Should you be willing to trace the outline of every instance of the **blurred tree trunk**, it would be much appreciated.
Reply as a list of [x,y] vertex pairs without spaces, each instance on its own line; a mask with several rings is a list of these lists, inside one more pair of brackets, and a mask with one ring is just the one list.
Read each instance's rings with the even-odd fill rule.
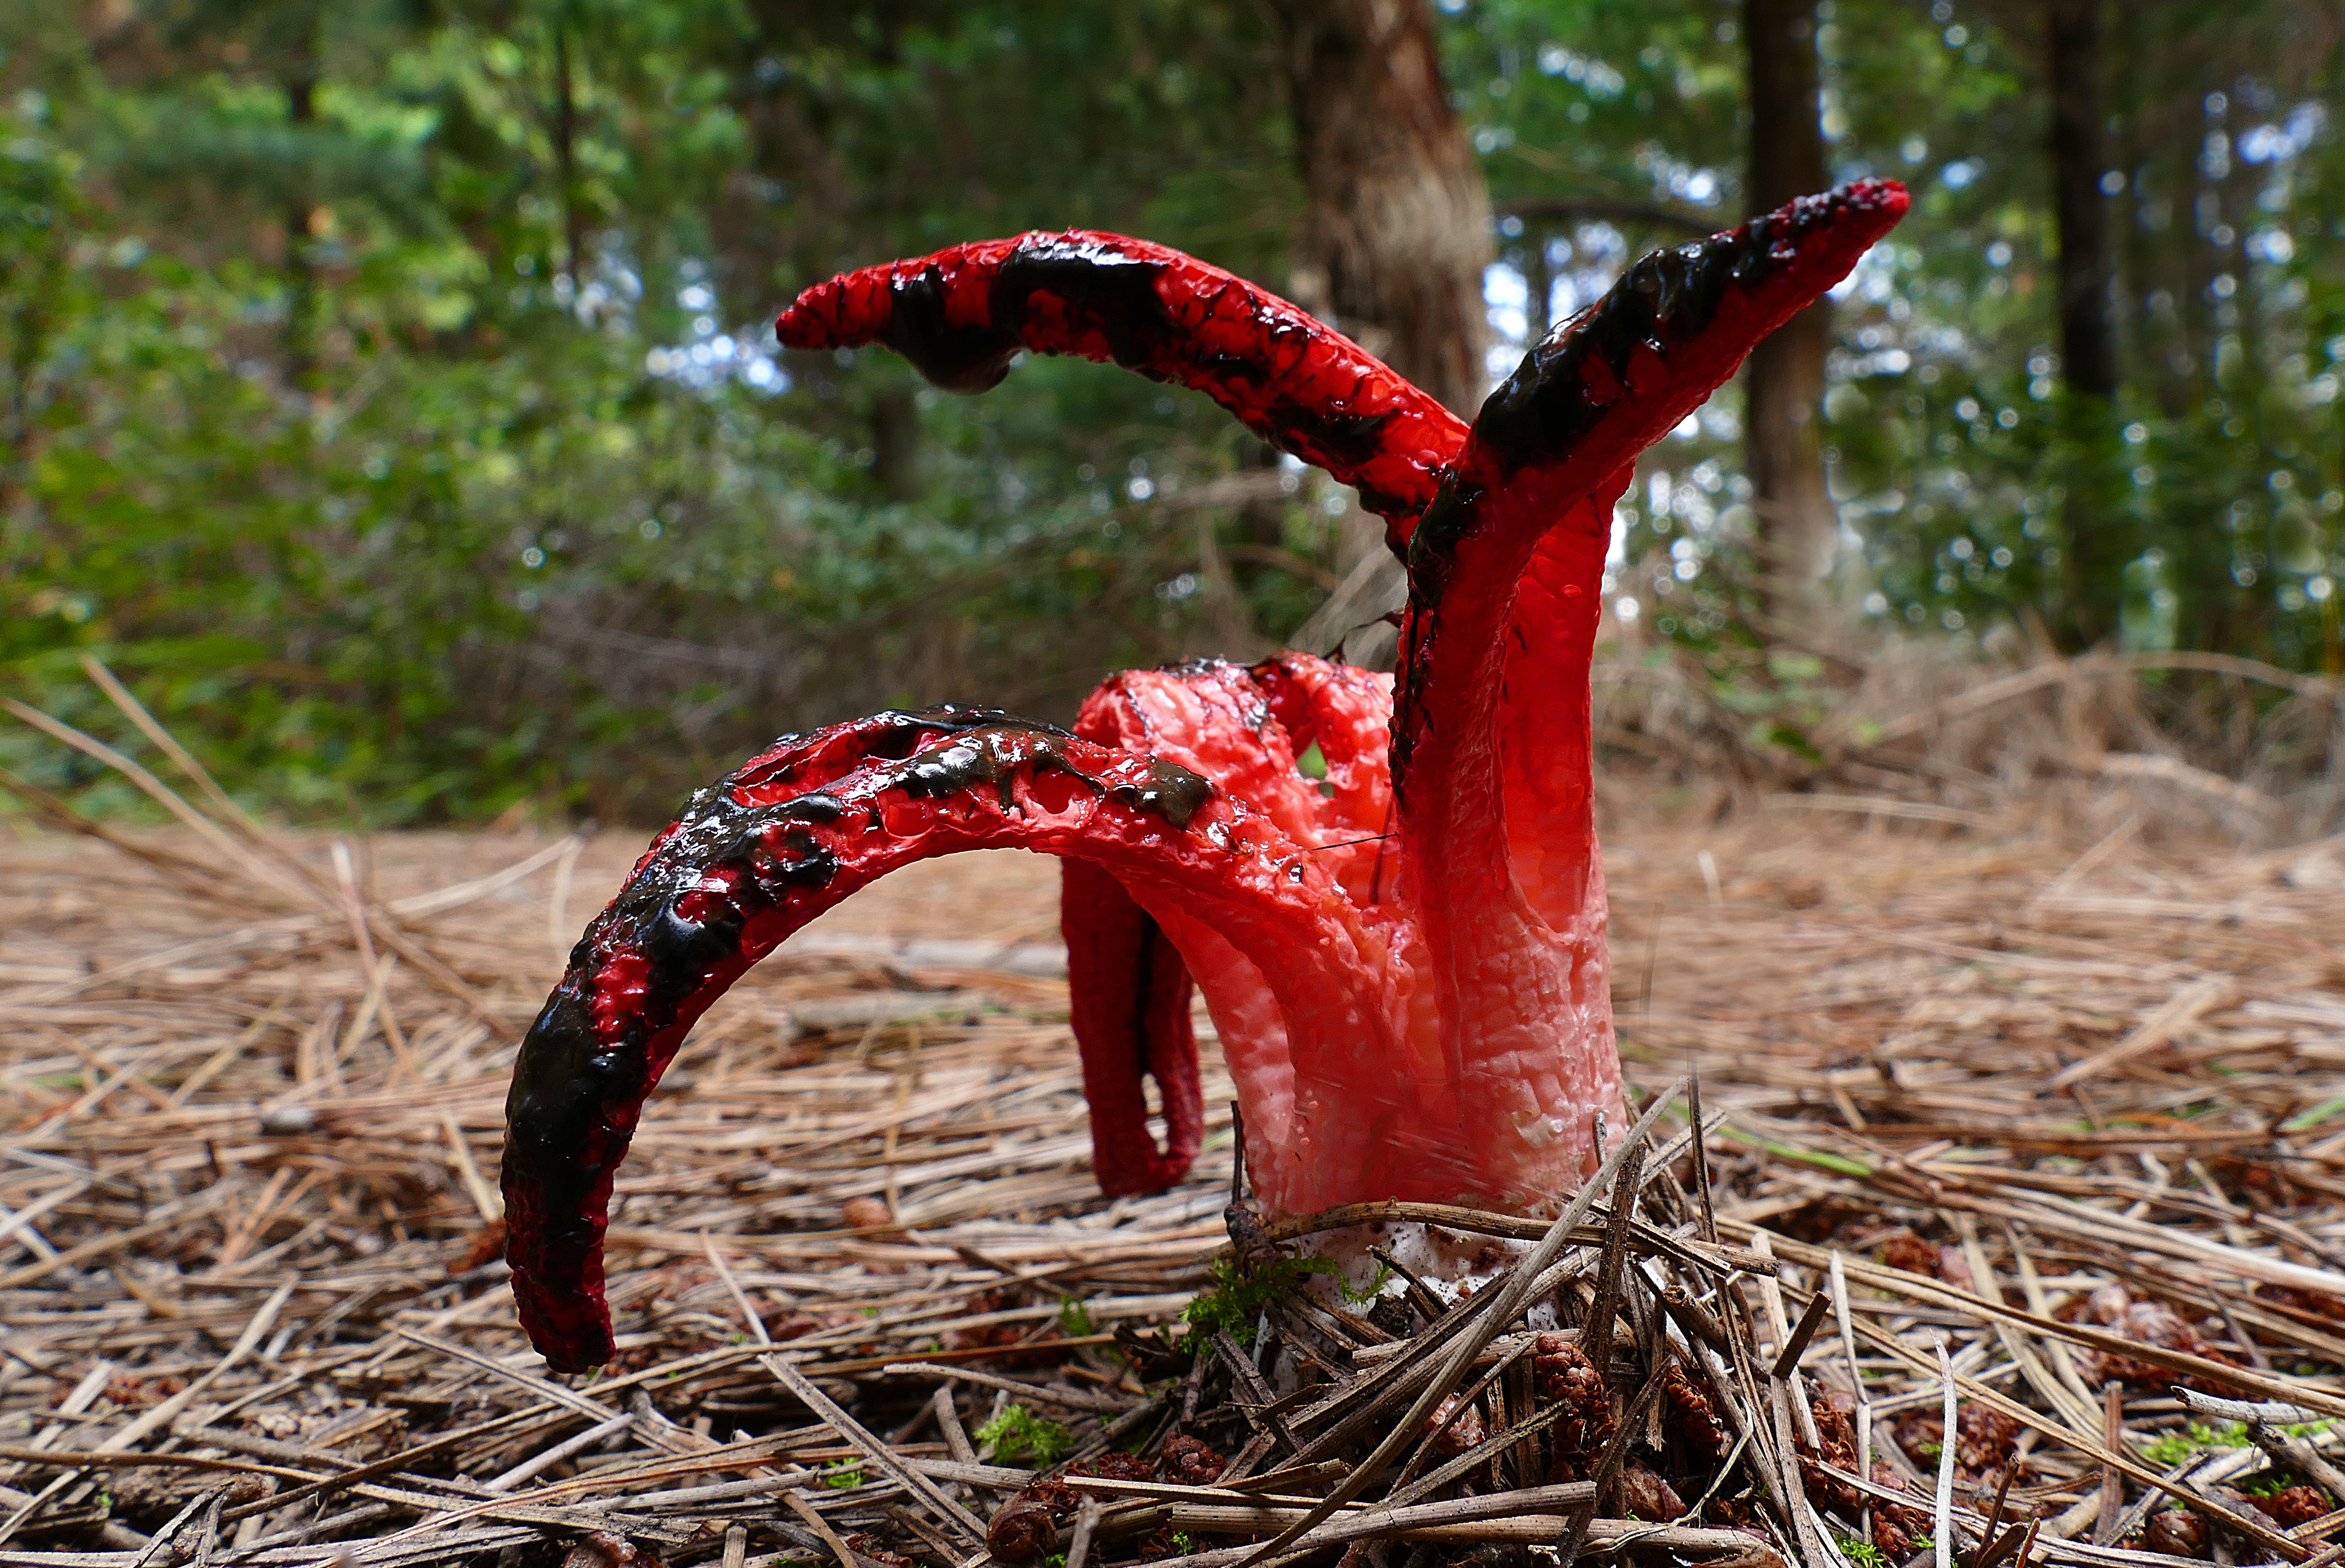
[[[1831,569],[1840,522],[1827,489],[1819,430],[1830,330],[1830,304],[1821,299],[1756,347],[1745,369],[1745,460],[1759,522],[1759,551],[1766,575],[1765,598],[1776,615],[1797,619]],[[1830,185],[1820,114],[1815,0],[1744,0],[1751,134],[1746,187],[1751,212],[1762,213]]]
[[[1487,190],[1442,80],[1437,44],[1426,0],[1270,0],[1283,53],[1302,180],[1309,201],[1300,248],[1304,261],[1290,288],[1300,303],[1332,322],[1456,412],[1470,419],[1488,389],[1484,357],[1489,336],[1481,285],[1492,255]],[[1344,639],[1346,655],[1365,664],[1389,662],[1390,628],[1369,624],[1401,602],[1404,574],[1383,547],[1381,520],[1353,510],[1337,559],[1345,583],[1295,638],[1299,646],[1326,648]]]
[[[307,394],[314,389],[316,360],[315,320],[318,288],[316,259],[312,251],[315,193],[310,175],[310,148],[296,143],[296,173],[284,214],[288,299],[283,341],[286,384]],[[315,92],[318,77],[316,56],[317,18],[313,12],[298,15],[283,68],[289,122],[298,137],[305,137],[316,126]]]
[[574,310],[583,303],[589,261],[585,232],[586,223],[577,170],[578,108],[572,56],[570,7],[565,4],[556,8],[552,23],[554,56],[555,94],[553,138],[563,208],[564,246],[563,268],[570,278]]
[[1491,258],[1488,196],[1461,125],[1447,101],[1426,0],[1271,0],[1284,53],[1301,172],[1309,201],[1303,251],[1324,278],[1324,303],[1340,326],[1451,409],[1469,417],[1487,389],[1482,355],[1487,338],[1481,277]]
[[2101,181],[2108,162],[2102,0],[2047,0],[2046,15],[2050,116],[2049,141],[2058,243],[2056,297],[2072,470],[2066,483],[2064,627],[2072,646],[2088,646],[2116,632],[2123,600],[2123,572],[2134,548],[2118,501],[2114,470],[2123,459],[2107,427],[2119,377],[2109,309],[2114,265]]
[[2050,0],[2048,21],[2052,154],[2058,238],[2058,297],[2065,380],[2070,392],[2105,399],[2114,397],[2120,383],[2108,311],[2114,265],[2107,232],[2106,199],[2100,183],[2108,165],[2102,76],[2101,0]]
[[916,388],[900,380],[884,388],[874,397],[871,411],[873,476],[889,501],[908,503],[919,500],[922,486],[920,435]]

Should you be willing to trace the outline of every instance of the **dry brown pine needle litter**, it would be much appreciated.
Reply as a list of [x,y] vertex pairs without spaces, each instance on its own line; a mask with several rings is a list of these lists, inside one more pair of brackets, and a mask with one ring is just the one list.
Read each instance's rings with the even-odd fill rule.
[[[706,1563],[1235,1564],[1279,1553],[1390,1568],[1562,1552],[1724,1563],[2330,1562],[2345,1553],[2345,977],[2333,935],[2345,851],[2154,843],[2120,815],[2079,833],[2013,813],[1979,828],[1814,809],[1726,828],[1610,823],[1615,1001],[1639,1109],[1655,1112],[1569,1230],[1506,1217],[1374,1205],[1298,1222],[1223,1221],[1232,1175],[1224,1110],[1188,1184],[1109,1204],[1092,1186],[1046,863],[1010,855],[942,863],[840,910],[705,1019],[646,1118],[613,1229],[621,1363],[594,1381],[549,1378],[513,1325],[493,1195],[511,1049],[587,905],[615,880],[634,845],[491,834],[337,840],[264,832],[202,796],[170,834],[27,829],[0,845],[0,1568],[458,1561],[616,1568]],[[1539,1270],[1473,1291],[1396,1275],[1375,1303],[1309,1288],[1315,1238],[1335,1224],[1428,1221]],[[1230,1098],[1203,1020],[1209,1108]]]

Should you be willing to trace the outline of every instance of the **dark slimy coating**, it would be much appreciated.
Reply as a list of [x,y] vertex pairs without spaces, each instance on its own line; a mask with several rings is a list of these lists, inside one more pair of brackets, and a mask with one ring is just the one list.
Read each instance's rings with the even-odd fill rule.
[[[1394,740],[1394,777],[1406,778],[1429,726],[1463,699],[1437,694],[1444,679],[1496,679],[1491,642],[1505,622],[1504,606],[1456,604],[1454,586],[1468,554],[1489,550],[1506,558],[1471,574],[1476,592],[1509,600],[1539,538],[1706,399],[1759,341],[1838,282],[1906,210],[1908,197],[1894,182],[1867,180],[1800,200],[1722,235],[1639,259],[1602,298],[1557,329],[1485,402],[1461,455],[1429,503],[1408,545],[1410,589]],[[1481,629],[1465,635],[1445,624],[1468,617]]]
[[848,347],[877,340],[899,352],[936,386],[957,392],[980,392],[999,384],[1020,349],[1109,361],[1147,378],[1203,390],[1270,443],[1358,488],[1364,507],[1390,520],[1395,539],[1403,541],[1465,437],[1464,423],[1348,339],[1288,303],[1180,252],[1119,236],[1071,230],[959,246],[931,257],[846,275],[807,291],[776,324],[782,342],[797,349]]
[[991,324],[954,326],[947,320],[944,279],[934,263],[919,271],[900,277],[892,283],[889,319],[878,338],[903,357],[930,383],[945,390],[967,396],[990,390],[1007,377],[1010,362],[1020,347],[1013,336],[1002,333]]
[[[1372,951],[1413,923],[1429,966],[1444,1053],[1490,1017],[1526,1017],[1500,915],[1519,911],[1505,791],[1522,798],[1533,848],[1593,865],[1592,828],[1548,807],[1589,794],[1586,747],[1524,745],[1524,724],[1586,728],[1586,662],[1609,505],[1638,456],[1729,375],[1754,343],[1833,284],[1905,208],[1902,187],[1863,181],[1635,266],[1605,298],[1537,348],[1485,406],[1472,431],[1348,340],[1283,301],[1178,252],[1115,236],[1075,232],[983,242],[838,278],[805,293],[777,326],[794,349],[889,343],[940,386],[969,392],[998,383],[1018,349],[1082,356],[1206,392],[1261,435],[1359,488],[1411,567],[1394,708],[1375,677],[1291,654],[1246,671],[1209,662],[1174,671],[1171,698],[1203,702],[1152,743],[1192,767],[1152,755],[1143,712],[1133,732],[1080,735],[987,709],[894,711],[779,741],[722,783],[695,794],[586,934],[522,1047],[510,1097],[504,1184],[515,1298],[530,1336],[556,1371],[582,1371],[611,1354],[601,1249],[614,1179],[647,1096],[697,1017],[749,966],[815,916],[896,865],[960,849],[1014,845],[1062,855],[1073,1010],[1093,1115],[1094,1168],[1108,1192],[1141,1192],[1180,1177],[1203,1131],[1186,962],[1169,936],[1208,920],[1274,988],[1284,1030],[1302,1019],[1350,1044],[1385,1017]],[[1361,835],[1305,849],[1251,803],[1301,788],[1288,736],[1322,744],[1332,804]],[[1564,887],[1562,916],[1602,918],[1599,875]],[[1509,649],[1539,658],[1523,692],[1505,691]],[[1148,1134],[1147,1078],[1163,1100],[1163,1146]],[[1596,1042],[1611,1060],[1598,946]],[[1294,1155],[1291,1192],[1323,1167]],[[1355,884],[1325,869],[1356,850]],[[1444,1057],[1452,1087],[1470,1084],[1457,1057]],[[1363,1185],[1410,1180],[1382,1165]],[[1484,1002],[1445,1000],[1470,981]]]
[[[756,960],[803,923],[893,865],[965,845],[925,836],[975,810],[993,839],[1020,837],[1024,795],[1054,774],[1084,797],[1180,835],[1215,795],[1211,783],[1169,762],[1101,750],[1055,727],[988,710],[950,707],[884,714],[809,736],[788,736],[719,784],[695,793],[574,951],[568,971],[523,1040],[508,1100],[509,1139],[503,1172],[516,1298],[533,1339],[557,1370],[577,1371],[608,1358],[609,1329],[601,1292],[601,1243],[613,1180],[649,1092],[698,1014]],[[1095,1169],[1112,1190],[1143,1191],[1176,1178],[1193,1155],[1201,1127],[1193,1044],[1170,1019],[1174,994],[1185,1032],[1188,983],[1176,952],[1160,939],[1148,961],[1155,1019],[1131,1064],[1131,1104],[1094,1119]],[[1150,1137],[1137,1076],[1144,1068],[1163,1090],[1172,1135],[1162,1155]],[[1081,827],[1044,822],[1032,830],[1041,849],[1079,849]]]
[[[1711,238],[1644,256],[1631,266],[1600,300],[1569,319],[1530,350],[1516,371],[1487,398],[1473,425],[1475,442],[1497,456],[1507,470],[1559,460],[1621,398],[1655,395],[1677,379],[1674,362],[1682,349],[1714,330],[1740,339],[1742,352],[1832,285],[1905,208],[1903,192],[1875,180],[1807,197]],[[1800,302],[1782,310],[1782,299],[1793,293]]]
[[[877,336],[940,389],[963,394],[987,391],[1005,379],[1010,359],[1025,344],[1030,309],[1065,312],[1065,327],[1095,330],[1114,364],[1153,377],[1152,360],[1175,331],[1155,287],[1165,268],[1162,261],[1124,254],[1092,237],[1030,237],[1018,244],[999,265],[989,295],[985,323],[955,323],[950,318],[947,278],[936,261],[891,278],[889,317]],[[1258,367],[1223,366],[1242,377]]]

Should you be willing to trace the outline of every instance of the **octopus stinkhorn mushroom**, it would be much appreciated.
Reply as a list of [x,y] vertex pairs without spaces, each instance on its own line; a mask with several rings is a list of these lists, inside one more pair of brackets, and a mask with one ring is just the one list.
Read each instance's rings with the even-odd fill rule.
[[[1071,731],[979,707],[891,712],[782,740],[691,800],[586,932],[521,1050],[508,1104],[508,1251],[522,1321],[553,1369],[576,1371],[612,1354],[601,1249],[614,1180],[646,1098],[696,1018],[749,966],[817,915],[898,865],[962,850],[1009,845],[1061,856],[1071,993],[1101,1187],[1111,1195],[1161,1189],[1186,1170],[1203,1131],[1190,993],[1203,992],[1243,1106],[1247,1169],[1267,1210],[1301,1213],[1351,1200],[1410,1198],[1540,1214],[1559,1207],[1597,1158],[1595,1120],[1620,1105],[1607,984],[1604,886],[1592,821],[1589,673],[1613,508],[1639,452],[1693,411],[1760,339],[1837,282],[1907,208],[1902,187],[1871,179],[1797,202],[1709,239],[1641,258],[1608,295],[1539,342],[1467,425],[1338,332],[1234,276],[1159,245],[1083,230],[980,242],[843,276],[807,290],[777,321],[781,341],[799,349],[887,344],[942,389],[979,393],[999,383],[1020,351],[1077,355],[1203,391],[1264,439],[1355,487],[1408,568],[1396,676],[1293,652],[1248,667],[1210,661],[1114,675],[1084,705]],[[1154,1079],[1165,1135],[1152,1136],[1145,1079]],[[1305,777],[1296,759],[1315,745],[1325,778]]]

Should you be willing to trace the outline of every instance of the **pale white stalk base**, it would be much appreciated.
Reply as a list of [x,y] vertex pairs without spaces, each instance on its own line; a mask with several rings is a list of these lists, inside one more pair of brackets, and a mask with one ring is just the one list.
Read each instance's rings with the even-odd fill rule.
[[[1336,1229],[1303,1239],[1298,1255],[1321,1257],[1335,1266],[1336,1272],[1307,1275],[1308,1287],[1316,1299],[1364,1314],[1374,1307],[1376,1298],[1400,1298],[1406,1291],[1405,1280],[1370,1254],[1369,1248],[1377,1246],[1422,1281],[1446,1309],[1467,1292],[1479,1292],[1531,1249],[1533,1244],[1458,1231],[1412,1220],[1386,1220]],[[1526,1317],[1533,1330],[1552,1330],[1558,1323],[1553,1301],[1541,1300],[1532,1303]]]

